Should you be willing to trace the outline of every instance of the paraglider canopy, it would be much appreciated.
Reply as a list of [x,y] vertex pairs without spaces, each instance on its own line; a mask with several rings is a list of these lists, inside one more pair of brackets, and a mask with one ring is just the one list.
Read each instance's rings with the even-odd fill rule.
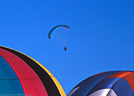
[[68,25],[57,25],[55,26],[49,31],[48,36],[49,39],[52,39],[53,36],[54,41],[58,41],[56,42],[58,43],[62,46],[64,47],[64,51],[68,50],[67,49],[67,45],[65,44],[67,44],[68,34],[71,32],[68,32],[70,28]]
[[48,34],[48,38],[51,39],[52,35],[57,28],[62,27],[69,29],[71,28],[67,25],[57,25],[55,26],[50,30]]

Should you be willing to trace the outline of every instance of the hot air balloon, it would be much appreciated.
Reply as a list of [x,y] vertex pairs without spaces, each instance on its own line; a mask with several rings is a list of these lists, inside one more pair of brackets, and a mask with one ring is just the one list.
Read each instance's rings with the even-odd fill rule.
[[35,60],[28,56],[15,50],[11,49],[6,47],[0,46],[0,96],[2,93],[2,96],[66,96],[64,90],[56,79],[45,67]]
[[[56,42],[57,41],[60,45],[64,47],[64,51],[68,50],[67,49],[67,44],[66,46],[68,35],[69,32],[68,32],[70,28],[68,25],[57,25],[53,27],[48,33],[48,37],[50,40],[53,36],[53,40],[54,38]],[[54,34],[55,34],[55,35],[54,36]]]
[[132,71],[111,71],[107,72],[104,72],[90,77],[86,79],[80,83],[69,92],[68,96],[134,96],[134,72]]

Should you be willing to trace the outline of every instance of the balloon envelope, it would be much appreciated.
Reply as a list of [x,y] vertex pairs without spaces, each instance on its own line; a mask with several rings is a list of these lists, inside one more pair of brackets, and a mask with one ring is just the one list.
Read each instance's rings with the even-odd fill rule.
[[132,71],[108,71],[110,72],[106,72],[95,75],[90,77],[86,79],[80,83],[75,87],[72,89],[68,95],[69,96],[134,96],[134,72]]
[[24,54],[14,50],[4,47],[0,46],[0,95],[13,96],[11,95],[16,96],[53,96],[65,96],[65,94],[61,86],[54,76],[42,65],[38,62],[30,57]]

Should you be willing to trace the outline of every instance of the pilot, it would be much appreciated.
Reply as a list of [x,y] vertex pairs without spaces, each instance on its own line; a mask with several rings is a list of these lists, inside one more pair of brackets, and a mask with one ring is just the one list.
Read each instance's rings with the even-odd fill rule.
[[68,50],[67,49],[67,47],[64,47],[64,51]]

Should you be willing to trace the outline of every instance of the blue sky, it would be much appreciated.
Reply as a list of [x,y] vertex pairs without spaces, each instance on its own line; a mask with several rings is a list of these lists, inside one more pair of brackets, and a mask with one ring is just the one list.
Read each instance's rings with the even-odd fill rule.
[[[77,85],[81,81],[90,76],[94,74],[106,71],[119,70],[134,70],[134,0],[1,0],[0,3],[0,45],[15,49],[24,53],[32,57],[38,61],[46,67],[58,80],[64,89],[67,94],[75,85]],[[47,35],[50,29],[54,26],[60,24],[65,24],[71,27],[68,40],[68,45],[67,43],[68,48],[67,52],[64,52],[62,47],[53,41],[55,40],[49,40]]]

